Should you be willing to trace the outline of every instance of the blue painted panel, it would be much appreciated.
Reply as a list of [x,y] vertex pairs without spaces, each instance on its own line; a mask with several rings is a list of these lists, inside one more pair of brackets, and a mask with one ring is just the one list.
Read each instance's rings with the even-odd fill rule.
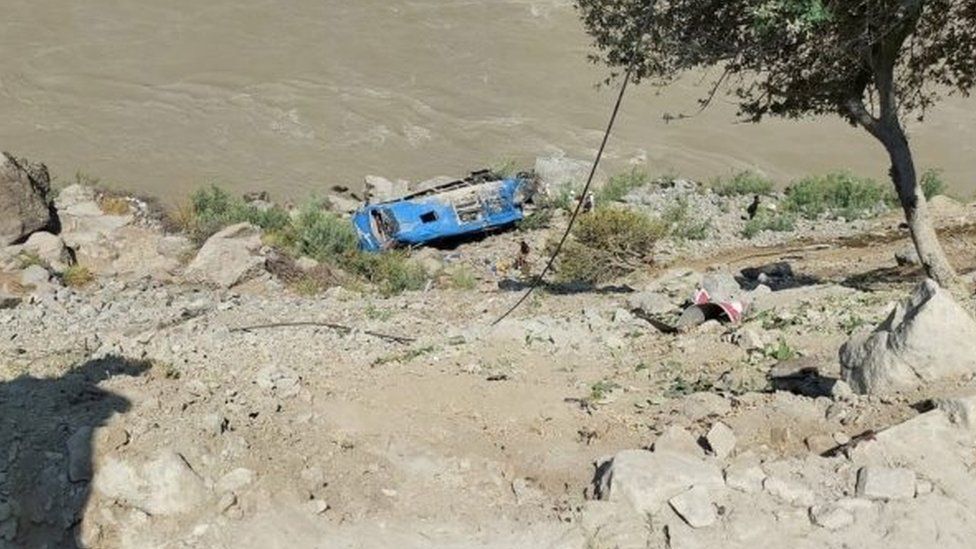
[[[380,251],[385,247],[422,245],[436,240],[475,233],[512,224],[524,218],[521,204],[516,203],[516,194],[523,182],[518,179],[507,179],[495,189],[496,195],[490,200],[481,200],[481,214],[478,219],[467,222],[460,221],[454,205],[444,194],[433,194],[411,199],[403,199],[364,207],[354,214],[353,222],[359,235],[361,249],[365,251]],[[382,238],[373,231],[373,219],[377,216],[386,219],[393,230],[388,234],[390,239],[385,246]]]

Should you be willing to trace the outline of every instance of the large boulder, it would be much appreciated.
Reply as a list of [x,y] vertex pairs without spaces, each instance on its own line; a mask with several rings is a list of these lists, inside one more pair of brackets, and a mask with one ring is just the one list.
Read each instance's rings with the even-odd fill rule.
[[842,347],[840,354],[843,378],[859,393],[881,394],[914,388],[920,384],[976,372],[976,321],[943,289],[935,281],[927,280],[915,289],[907,300],[897,305],[887,319],[872,334],[853,338]]
[[209,238],[187,268],[184,275],[187,280],[224,288],[232,287],[254,277],[264,269],[266,260],[260,253],[262,246],[260,229],[248,223],[242,223],[227,227]]
[[725,485],[721,471],[714,463],[708,462],[691,453],[662,450],[651,452],[643,450],[625,450],[599,466],[595,483],[599,499],[625,503],[641,514],[656,514],[666,502],[693,487],[713,491],[722,491]]
[[116,231],[132,223],[134,219],[133,214],[114,215],[106,214],[99,203],[95,189],[85,186],[76,184],[63,189],[55,200],[55,204],[61,224],[61,236],[67,246],[73,250],[79,262],[88,265],[103,266],[118,258],[119,251],[116,245]]
[[50,191],[50,178],[46,167],[42,164],[32,164],[26,161],[17,159],[8,153],[0,153],[0,245],[12,244],[23,240],[32,233],[56,224],[48,195]]

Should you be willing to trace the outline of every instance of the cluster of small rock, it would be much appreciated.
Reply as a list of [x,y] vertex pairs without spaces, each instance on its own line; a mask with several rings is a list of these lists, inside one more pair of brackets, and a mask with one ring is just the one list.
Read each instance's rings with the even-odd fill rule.
[[583,523],[602,547],[786,547],[803,540],[811,547],[842,546],[855,540],[862,547],[918,547],[940,538],[940,545],[957,548],[968,547],[976,529],[969,510],[976,500],[976,480],[970,472],[976,440],[971,412],[976,410],[976,397],[940,400],[938,408],[864,439],[841,444],[830,454],[764,461],[750,451],[738,451],[732,431],[719,421],[698,441],[683,429],[666,430],[650,450],[627,450],[597,464],[593,500],[584,510]]

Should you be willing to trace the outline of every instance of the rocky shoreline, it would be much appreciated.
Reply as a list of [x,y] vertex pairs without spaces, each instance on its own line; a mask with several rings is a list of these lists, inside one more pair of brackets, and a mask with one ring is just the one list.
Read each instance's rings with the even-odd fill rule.
[[[549,226],[506,232],[446,249],[426,248],[410,253],[429,275],[422,289],[389,295],[360,280],[302,293],[274,267],[276,250],[259,227],[241,222],[224,227],[201,244],[164,226],[144,201],[79,185],[64,188],[52,199],[47,171],[7,156],[1,173],[19,222],[0,225],[0,480],[0,547],[608,547],[921,547],[970,547],[974,534],[976,430],[976,325],[962,303],[925,281],[910,260],[895,260],[907,243],[895,214],[860,220],[799,221],[794,230],[742,237],[751,195],[722,196],[691,182],[648,183],[627,191],[619,205],[662,218],[676,202],[711,225],[702,240],[673,232],[659,245],[655,264],[595,290],[542,292],[511,319],[491,327],[524,286],[512,261],[523,240],[533,249],[530,268],[541,268],[547,241],[565,225],[566,213],[554,211]],[[681,333],[662,333],[649,320],[678,316],[706,277],[718,280],[749,305],[741,324],[711,321]],[[967,272],[976,265],[972,239],[976,208],[940,197],[932,205],[954,259]],[[472,277],[462,285],[449,275],[463,268]],[[310,258],[297,258],[301,270],[316,268]]]

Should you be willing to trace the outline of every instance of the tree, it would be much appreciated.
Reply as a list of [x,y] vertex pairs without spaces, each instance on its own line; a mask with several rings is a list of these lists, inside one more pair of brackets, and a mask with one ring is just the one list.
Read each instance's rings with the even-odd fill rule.
[[743,117],[756,123],[769,116],[792,118],[836,114],[867,131],[884,146],[891,160],[890,175],[909,225],[915,246],[928,275],[947,288],[956,285],[956,274],[947,259],[931,223],[904,126],[905,117],[914,116],[922,120],[927,109],[947,93],[969,94],[976,76],[976,0],[574,0],[587,30],[594,39],[597,53],[590,57],[613,68],[611,79],[630,66],[635,83],[646,79],[665,86],[687,71],[717,70],[714,85],[701,101],[703,109],[722,90],[736,99]]

